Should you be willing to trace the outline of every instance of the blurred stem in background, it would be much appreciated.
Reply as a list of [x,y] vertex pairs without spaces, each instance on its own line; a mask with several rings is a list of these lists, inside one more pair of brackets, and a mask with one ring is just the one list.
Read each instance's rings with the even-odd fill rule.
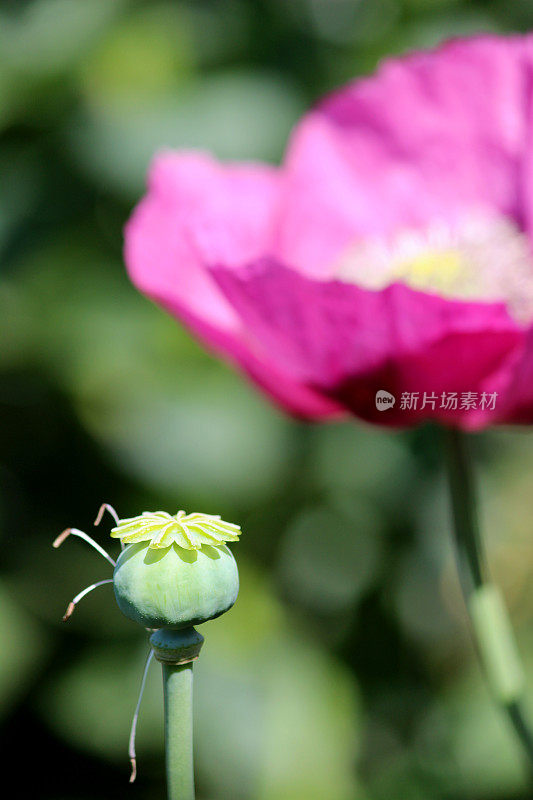
[[497,587],[490,581],[485,562],[480,534],[475,484],[467,436],[458,430],[448,429],[444,431],[452,509],[455,547],[460,582],[469,614],[478,651],[494,698],[506,712],[523,747],[533,776],[533,734],[523,708],[524,674],[510,623],[503,599]]

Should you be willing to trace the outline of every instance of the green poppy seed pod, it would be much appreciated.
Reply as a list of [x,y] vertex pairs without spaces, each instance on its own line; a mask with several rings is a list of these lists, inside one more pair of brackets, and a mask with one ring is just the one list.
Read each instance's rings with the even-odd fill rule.
[[186,550],[174,544],[164,550],[152,550],[146,542],[140,542],[129,546],[122,552],[115,567],[113,581],[117,603],[124,614],[147,628],[165,628],[176,629],[196,625],[221,615],[235,603],[239,587],[238,571],[234,557],[225,545],[215,547],[206,544],[199,550]]
[[231,608],[237,599],[239,580],[236,562],[225,542],[239,540],[241,526],[223,521],[220,516],[179,511],[174,516],[162,511],[149,512],[127,519],[119,519],[113,507],[103,503],[95,521],[98,526],[106,509],[117,522],[110,535],[121,540],[122,551],[116,563],[101,546],[85,533],[75,528],[67,528],[53,541],[56,548],[71,534],[85,540],[114,566],[113,578],[96,582],[82,591],[69,603],[64,619],[72,615],[77,602],[98,586],[113,582],[115,595],[119,607],[126,616],[150,630],[150,646],[130,734],[129,753],[131,768],[130,783],[136,778],[135,738],[138,715],[149,666],[154,656],[162,665],[164,700],[166,763],[169,800],[194,800],[192,712],[193,663],[198,658],[204,639],[193,626],[215,618]]
[[120,522],[111,535],[132,543],[121,552],[115,568],[113,580],[116,599],[122,613],[147,628],[163,628],[174,630],[190,627],[218,617],[235,603],[239,588],[238,570],[234,557],[223,540],[237,540],[240,530],[237,526],[223,522],[220,518],[201,514],[186,515],[183,511],[172,517],[164,512],[156,512]]

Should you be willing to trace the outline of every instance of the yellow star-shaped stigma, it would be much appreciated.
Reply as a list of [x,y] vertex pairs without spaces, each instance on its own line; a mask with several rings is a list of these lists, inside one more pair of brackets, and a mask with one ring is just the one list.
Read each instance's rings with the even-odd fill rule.
[[187,550],[199,550],[205,545],[219,546],[225,542],[238,540],[241,532],[240,526],[233,523],[226,522],[218,515],[210,515],[198,512],[187,514],[181,509],[175,516],[163,511],[145,512],[138,516],[118,521],[118,525],[111,530],[111,537],[118,538],[126,544],[144,541],[149,541],[149,548],[167,548],[174,544]]

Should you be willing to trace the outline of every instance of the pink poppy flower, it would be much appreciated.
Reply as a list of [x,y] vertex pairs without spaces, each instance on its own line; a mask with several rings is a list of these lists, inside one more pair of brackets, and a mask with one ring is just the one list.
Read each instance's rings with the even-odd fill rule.
[[325,99],[296,125],[282,167],[247,164],[221,164],[205,153],[163,151],[152,164],[148,190],[126,227],[125,259],[135,286],[181,320],[212,349],[230,358],[282,407],[296,415],[317,420],[349,412],[371,422],[405,427],[432,418],[470,430],[496,423],[533,423],[533,113],[533,37],[480,36],[446,43],[437,50],[386,61],[374,76],[358,80]]

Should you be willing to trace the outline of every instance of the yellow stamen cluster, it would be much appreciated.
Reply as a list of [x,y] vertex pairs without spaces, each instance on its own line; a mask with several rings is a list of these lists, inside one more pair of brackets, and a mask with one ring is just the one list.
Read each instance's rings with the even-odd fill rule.
[[161,549],[170,547],[173,543],[187,550],[199,550],[205,545],[218,546],[228,541],[238,541],[241,532],[240,525],[223,521],[219,515],[210,515],[197,512],[187,514],[181,509],[175,516],[163,511],[145,512],[138,516],[126,519],[120,520],[117,526],[113,528],[110,535],[128,544],[144,541],[149,541],[149,548]]
[[533,254],[529,240],[512,220],[480,209],[470,209],[453,223],[435,220],[424,228],[398,230],[389,237],[360,239],[348,246],[342,254],[335,268],[335,277],[343,281],[357,284],[372,290],[381,290],[392,283],[399,282],[418,290],[436,294],[455,300],[505,303],[511,316],[520,324],[529,324],[533,318]]

